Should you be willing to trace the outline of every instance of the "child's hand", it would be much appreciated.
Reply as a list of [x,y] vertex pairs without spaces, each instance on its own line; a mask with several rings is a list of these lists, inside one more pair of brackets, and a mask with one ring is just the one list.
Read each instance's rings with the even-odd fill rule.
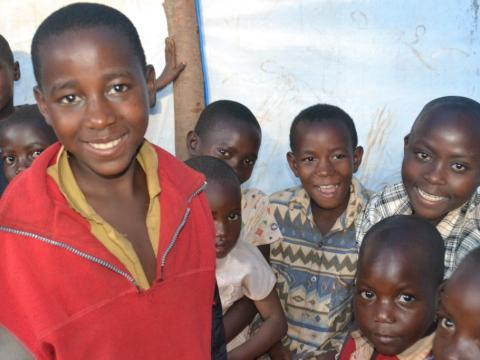
[[269,352],[269,357],[270,355],[271,360],[291,360],[291,355],[289,350],[279,342],[272,347]]
[[156,80],[156,92],[162,89],[170,83],[174,81],[185,68],[187,64],[183,63],[177,64],[176,55],[175,43],[172,37],[167,37],[165,40],[165,66],[160,76]]

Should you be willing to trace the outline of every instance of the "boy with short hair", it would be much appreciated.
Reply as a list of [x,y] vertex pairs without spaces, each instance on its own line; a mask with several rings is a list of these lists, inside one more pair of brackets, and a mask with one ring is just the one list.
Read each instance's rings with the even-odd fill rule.
[[354,317],[359,329],[352,332],[340,355],[340,360],[426,360],[431,353],[437,302],[438,289],[443,279],[445,250],[441,236],[432,224],[420,217],[397,215],[382,220],[369,230],[361,246],[359,255],[354,298]]
[[355,240],[354,218],[362,211],[369,194],[353,176],[361,164],[363,149],[359,146],[354,122],[346,112],[334,105],[318,104],[305,109],[294,119],[290,131],[290,151],[287,155],[289,166],[296,176],[300,178],[301,185],[270,195],[270,206],[282,235],[282,239],[272,245],[270,258],[272,267],[277,277],[277,288],[289,325],[287,336],[270,352],[273,359],[299,359],[331,357],[338,352],[345,338],[352,319],[351,303],[358,251]]
[[214,221],[216,232],[216,247],[217,261],[216,276],[224,313],[228,313],[233,303],[244,296],[252,300],[264,321],[262,326],[256,333],[250,336],[246,330],[228,343],[228,359],[253,359],[267,352],[271,346],[281,339],[286,334],[286,321],[275,288],[275,278],[268,264],[259,251],[250,243],[238,240],[241,224],[241,196],[239,180],[231,167],[221,160],[210,156],[201,156],[187,160],[186,164],[205,175],[207,182],[205,190]]
[[480,359],[480,321],[480,247],[469,253],[462,261],[451,277],[447,281],[440,295],[440,302],[438,314],[438,323],[435,335],[433,347],[433,352],[435,360],[449,360],[453,359],[470,360]]
[[135,27],[125,15],[107,6],[88,3],[76,3],[57,10],[41,23],[32,41],[32,59],[37,85],[35,95],[40,110],[54,130],[60,143],[50,147],[39,156],[28,171],[9,185],[0,204],[0,251],[8,261],[2,261],[0,269],[0,324],[19,339],[36,357],[44,359],[158,359],[209,359],[211,355],[212,302],[214,294],[215,274],[214,228],[203,189],[205,179],[163,150],[147,142],[144,137],[148,121],[149,106],[155,95],[155,71],[146,63],[143,49]]
[[433,100],[426,105],[416,119],[409,134],[405,137],[404,156],[402,167],[402,183],[388,186],[373,196],[357,225],[357,240],[361,242],[367,230],[381,219],[398,214],[413,214],[426,219],[435,225],[444,239],[446,249],[445,260],[445,278],[449,277],[461,260],[467,253],[480,245],[480,194],[477,190],[480,182],[480,104],[472,99],[456,96],[448,96]]
[[0,122],[0,150],[3,162],[3,173],[8,182],[21,172],[30,167],[34,159],[38,157],[45,149],[56,141],[56,136],[51,127],[46,123],[44,118],[38,109],[37,105],[23,105],[16,107],[15,112]]

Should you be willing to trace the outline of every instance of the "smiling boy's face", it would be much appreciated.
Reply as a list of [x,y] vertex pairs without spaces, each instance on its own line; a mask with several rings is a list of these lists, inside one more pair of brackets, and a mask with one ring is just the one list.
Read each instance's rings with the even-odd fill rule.
[[[396,355],[401,353],[425,335],[433,323],[434,319],[436,303],[436,285],[428,281],[430,276],[426,275],[424,279],[418,275],[422,269],[422,265],[412,263],[412,250],[403,249],[403,254],[397,249],[389,249],[384,247],[381,253],[369,245],[363,252],[359,261],[357,277],[356,290],[354,297],[354,310],[356,321],[363,335],[367,337],[379,353],[386,355]],[[418,259],[418,255],[414,257]]]
[[114,178],[121,175],[131,167],[137,151],[143,140],[148,122],[149,101],[154,95],[154,86],[155,74],[153,68],[147,67],[146,75],[125,36],[107,27],[94,27],[64,33],[47,39],[40,47],[41,70],[40,77],[41,88],[35,88],[35,95],[40,109],[47,121],[53,128],[59,140],[70,154],[70,163],[77,176]]
[[404,184],[415,214],[435,223],[440,221],[447,213],[461,206],[470,199],[475,190],[480,184],[480,119],[474,118],[468,114],[452,110],[437,109],[428,114],[416,124],[412,132],[405,140],[404,157],[402,168],[402,176]]
[[350,187],[353,173],[357,170],[361,162],[363,152],[360,147],[353,149],[352,141],[347,127],[333,120],[326,120],[322,122],[309,124],[299,124],[296,141],[297,145],[295,151],[287,153],[287,159],[291,169],[301,181],[303,186],[312,200],[312,206],[316,206],[322,209],[343,211],[347,205],[350,193]]

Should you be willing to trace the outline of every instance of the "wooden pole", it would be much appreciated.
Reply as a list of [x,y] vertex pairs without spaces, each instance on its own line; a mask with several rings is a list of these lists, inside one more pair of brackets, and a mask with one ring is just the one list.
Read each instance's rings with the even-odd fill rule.
[[187,132],[193,129],[200,113],[205,106],[204,97],[204,84],[199,43],[199,36],[195,5],[195,0],[165,0],[163,4],[166,15],[169,36],[173,36],[175,41],[177,58],[188,65],[174,83],[175,138],[175,149],[177,158],[184,160],[188,157],[186,146],[186,136]]

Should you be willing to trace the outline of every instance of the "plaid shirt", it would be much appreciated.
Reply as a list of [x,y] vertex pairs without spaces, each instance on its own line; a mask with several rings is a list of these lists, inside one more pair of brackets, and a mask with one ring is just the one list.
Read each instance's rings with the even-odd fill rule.
[[[458,266],[463,257],[476,247],[480,246],[480,194],[478,190],[473,195],[471,199],[462,206],[448,213],[437,226],[437,228],[445,242],[445,278],[450,277],[452,273]],[[408,215],[412,214],[412,208],[403,183],[398,183],[386,187],[380,192],[372,196],[362,217],[359,217],[356,224],[356,236],[359,245],[366,233],[374,224],[387,217],[395,215]]]
[[351,302],[358,255],[355,238],[354,220],[362,211],[366,204],[369,193],[353,178],[349,202],[345,211],[338,219],[328,234],[322,235],[315,224],[313,219],[309,196],[303,187],[294,187],[271,195],[270,200],[271,209],[282,236],[280,240],[272,244],[270,255],[271,264],[277,279],[277,290],[288,321],[288,332],[282,343],[291,350],[292,359],[310,359],[323,352],[332,349],[339,351],[352,320],[352,309]]

